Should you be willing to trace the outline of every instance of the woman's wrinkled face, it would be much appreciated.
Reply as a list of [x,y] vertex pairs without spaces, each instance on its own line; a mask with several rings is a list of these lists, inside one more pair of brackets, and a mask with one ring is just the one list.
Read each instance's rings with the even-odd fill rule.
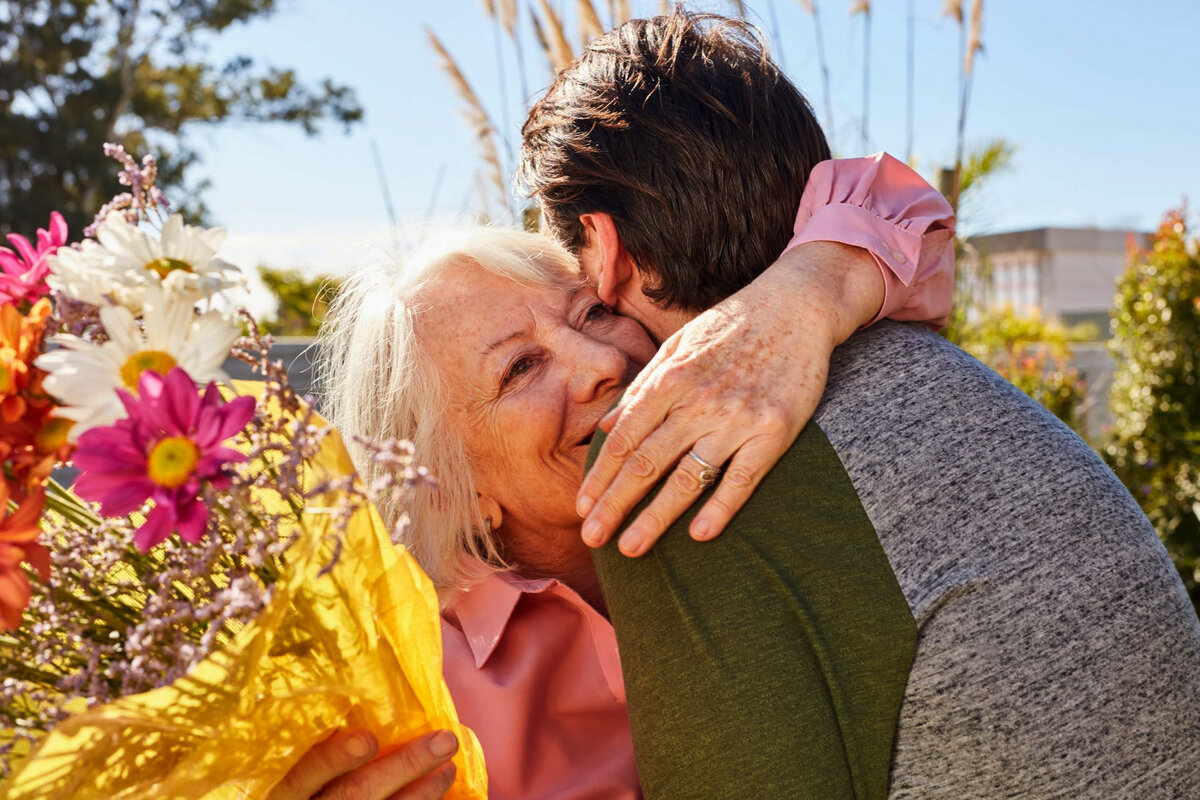
[[598,423],[623,389],[656,352],[652,342],[637,321],[614,315],[589,286],[526,287],[469,264],[453,269],[421,294],[429,308],[421,315],[419,337],[451,389],[446,421],[463,433],[486,515],[497,504],[502,519],[496,521],[518,562],[569,556],[551,551],[569,544],[570,552],[587,554],[578,537],[580,520],[574,509],[588,448]]

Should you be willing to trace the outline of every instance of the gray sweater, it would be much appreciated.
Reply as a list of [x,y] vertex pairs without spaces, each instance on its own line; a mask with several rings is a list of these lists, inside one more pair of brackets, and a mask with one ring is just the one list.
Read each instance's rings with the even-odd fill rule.
[[1135,502],[1091,449],[1054,417],[973,358],[924,328],[885,322],[857,335],[835,353],[829,387],[815,418],[838,454],[873,525],[919,628],[917,649],[901,708],[890,779],[890,798],[1200,798],[1200,624],[1161,542]]

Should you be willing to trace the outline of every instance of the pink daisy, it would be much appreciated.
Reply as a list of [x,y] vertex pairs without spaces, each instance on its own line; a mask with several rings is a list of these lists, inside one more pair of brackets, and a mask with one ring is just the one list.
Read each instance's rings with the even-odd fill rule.
[[121,516],[137,510],[148,498],[155,504],[133,539],[143,552],[165,540],[173,531],[188,542],[199,542],[206,529],[210,513],[198,494],[205,483],[219,489],[229,486],[231,474],[228,466],[245,460],[245,455],[221,444],[244,428],[254,414],[255,399],[243,396],[224,403],[213,381],[199,395],[189,374],[176,366],[164,378],[154,371],[144,371],[139,380],[137,397],[121,388],[117,390],[129,416],[109,426],[91,428],[81,436],[73,461],[82,470],[73,487],[80,498],[97,502],[105,516]]
[[18,304],[24,301],[31,303],[50,292],[45,280],[49,270],[48,257],[56,252],[58,248],[66,244],[68,232],[66,223],[60,212],[51,212],[49,229],[39,229],[36,247],[20,234],[10,234],[8,238],[15,251],[0,246],[0,304]]

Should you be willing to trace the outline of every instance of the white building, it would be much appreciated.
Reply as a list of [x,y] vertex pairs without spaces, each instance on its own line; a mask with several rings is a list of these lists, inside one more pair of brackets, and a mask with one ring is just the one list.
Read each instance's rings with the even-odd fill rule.
[[1128,240],[1132,236],[1139,246],[1146,246],[1148,234],[1133,231],[1089,228],[1040,228],[1031,230],[971,237],[959,268],[974,278],[973,292],[987,307],[1000,308],[1008,304],[1018,315],[1039,311],[1046,317],[1057,317],[1068,325],[1089,321],[1095,323],[1107,335],[1109,313],[1114,301],[1117,281],[1126,269]]

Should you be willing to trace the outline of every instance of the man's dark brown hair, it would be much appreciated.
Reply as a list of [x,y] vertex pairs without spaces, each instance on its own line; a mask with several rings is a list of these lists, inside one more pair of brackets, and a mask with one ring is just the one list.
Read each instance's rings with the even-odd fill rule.
[[801,194],[813,165],[830,157],[829,147],[807,101],[770,60],[756,31],[747,24],[719,16],[676,11],[667,16],[631,21],[595,40],[578,60],[566,68],[531,111],[525,124],[519,180],[539,199],[552,232],[575,253],[586,243],[579,215],[599,211],[611,215],[621,239],[646,279],[646,294],[662,307],[699,311],[744,287],[776,259],[789,239]]

